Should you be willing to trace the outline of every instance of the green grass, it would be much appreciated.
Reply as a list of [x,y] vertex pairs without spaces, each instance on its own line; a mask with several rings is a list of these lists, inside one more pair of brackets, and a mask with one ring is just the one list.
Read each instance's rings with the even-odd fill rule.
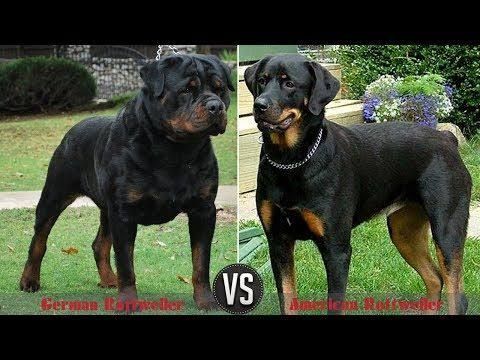
[[[42,190],[44,184],[50,158],[66,132],[76,123],[87,117],[95,115],[112,115],[118,113],[118,108],[108,110],[51,116],[29,116],[4,120],[0,121],[0,191]],[[232,105],[228,110],[229,120],[226,133],[212,138],[219,163],[220,175],[220,184],[225,185],[235,184],[237,179],[236,168],[236,150],[237,146],[236,137],[236,93],[232,93]]]
[[220,174],[220,184],[225,185],[232,185],[237,183],[237,95],[235,91],[231,95],[231,104],[228,110],[228,123],[226,132],[222,135],[212,138],[213,143],[216,156],[217,156]]
[[[68,208],[61,216],[51,232],[48,243],[48,249],[43,262],[41,277],[41,291],[36,294],[28,294],[18,291],[18,284],[27,254],[28,248],[33,231],[34,217],[34,209],[0,210],[0,277],[0,313],[21,313],[37,309],[42,297],[79,299],[90,298],[116,297],[117,289],[102,289],[96,286],[99,280],[91,246],[97,232],[99,221],[99,211],[95,208]],[[160,295],[185,300],[189,313],[195,313],[192,297],[192,286],[179,280],[178,275],[190,279],[192,268],[187,222],[187,218],[182,216],[169,223],[161,226],[139,226],[135,250],[135,267],[139,297],[159,298]],[[211,280],[220,269],[228,264],[236,262],[236,223],[232,214],[226,214],[230,216],[219,216],[212,247],[211,266]],[[79,249],[77,254],[68,255],[61,251],[70,247]],[[160,246],[158,241],[164,242],[165,246]]]
[[472,191],[472,200],[478,202],[480,201],[480,132],[474,136],[461,148],[460,152],[465,163],[472,177],[473,186]]
[[[354,229],[352,235],[352,257],[347,292],[347,299],[358,298],[362,299],[369,296],[384,297],[388,294],[394,294],[399,297],[419,298],[425,295],[425,287],[420,277],[403,259],[390,240],[384,216],[379,217]],[[325,299],[327,291],[326,274],[321,257],[315,245],[311,241],[297,242],[295,251],[296,275],[299,299]],[[470,299],[469,313],[480,314],[480,241],[469,237],[466,242],[464,262],[464,272],[465,290]],[[266,300],[257,312],[278,312],[278,303],[275,294],[276,290],[271,268],[267,267],[263,275]],[[264,246],[248,264],[258,269],[269,260],[268,247]],[[432,256],[435,260],[434,248],[431,243]],[[252,227],[252,222],[247,225]]]

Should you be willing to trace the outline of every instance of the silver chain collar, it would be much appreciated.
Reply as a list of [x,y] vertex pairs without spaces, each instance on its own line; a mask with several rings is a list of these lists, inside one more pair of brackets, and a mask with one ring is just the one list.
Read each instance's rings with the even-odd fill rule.
[[[320,143],[322,138],[323,128],[321,128],[318,135],[316,140],[313,146],[304,159],[300,161],[294,163],[286,164],[281,164],[274,161],[273,161],[265,151],[265,155],[270,165],[278,169],[283,170],[290,170],[295,169],[303,165],[313,156],[317,149]],[[261,137],[262,139],[262,135],[261,134],[259,140],[259,142],[263,144],[263,141],[260,141]]]
[[163,48],[165,46],[166,46],[171,50],[172,50],[174,54],[178,54],[179,53],[178,49],[174,46],[172,45],[158,45],[158,47],[156,59],[157,61],[160,60],[162,54]]

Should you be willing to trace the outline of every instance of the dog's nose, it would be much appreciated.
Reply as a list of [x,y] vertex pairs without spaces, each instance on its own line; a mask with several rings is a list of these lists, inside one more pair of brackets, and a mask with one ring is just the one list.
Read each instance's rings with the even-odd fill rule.
[[259,98],[256,99],[254,103],[254,107],[255,111],[264,112],[268,109],[269,105],[268,101],[264,98],[259,97]]
[[222,102],[218,100],[209,100],[206,104],[206,108],[207,108],[209,112],[215,115],[219,114],[222,110],[223,112],[224,107]]

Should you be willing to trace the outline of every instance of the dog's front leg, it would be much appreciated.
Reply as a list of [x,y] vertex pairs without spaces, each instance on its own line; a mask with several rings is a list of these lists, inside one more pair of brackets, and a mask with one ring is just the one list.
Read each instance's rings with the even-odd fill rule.
[[328,311],[328,315],[332,315],[344,314],[343,310],[348,277],[351,255],[350,234],[349,230],[342,231],[338,230],[336,233],[331,235],[327,234],[321,238],[315,239],[315,242],[320,251],[324,262],[327,275],[328,293],[329,304]]
[[192,281],[194,289],[194,299],[196,304],[199,309],[208,310],[213,310],[219,308],[212,294],[209,275],[210,269],[210,261],[211,245],[215,228],[216,220],[216,209],[214,203],[204,201],[188,211],[190,240],[191,244],[193,269],[192,277]]
[[275,205],[271,202],[267,200],[259,200],[257,204],[258,213],[268,240],[270,260],[279,298],[281,313],[289,315],[295,314],[295,310],[292,306],[292,301],[296,296],[296,284],[294,264],[294,254],[295,240],[288,230],[288,223],[286,219]]
[[134,246],[137,230],[137,224],[121,220],[117,214],[112,211],[109,211],[109,222],[115,256],[117,272],[119,295],[119,300],[126,304],[125,308],[126,312],[135,311],[136,309],[136,305],[130,305],[126,302],[137,300],[137,293],[135,280],[134,265],[133,260]]

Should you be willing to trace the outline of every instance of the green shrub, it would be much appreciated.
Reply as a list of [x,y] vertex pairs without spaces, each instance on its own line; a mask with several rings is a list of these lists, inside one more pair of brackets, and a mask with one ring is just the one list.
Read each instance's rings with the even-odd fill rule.
[[127,92],[123,94],[114,96],[106,102],[109,107],[113,107],[122,106],[134,98],[138,95],[138,92],[133,91],[131,92]]
[[0,68],[0,112],[42,112],[52,110],[63,110],[85,104],[92,100],[96,93],[96,87],[95,80],[85,67],[78,63],[65,59],[49,57],[31,57],[17,60],[3,64]]
[[219,58],[223,61],[231,61],[236,62],[237,58],[237,54],[236,51],[230,51],[225,49],[219,54]]
[[342,79],[346,95],[351,98],[359,98],[364,94],[366,86],[384,74],[388,74],[398,77],[403,77],[433,73],[443,76],[448,84],[454,88],[452,103],[454,108],[449,117],[445,121],[452,122],[459,126],[466,135],[470,137],[480,129],[480,46],[457,45],[453,46],[399,45],[346,45],[339,48],[335,55],[342,66]]

